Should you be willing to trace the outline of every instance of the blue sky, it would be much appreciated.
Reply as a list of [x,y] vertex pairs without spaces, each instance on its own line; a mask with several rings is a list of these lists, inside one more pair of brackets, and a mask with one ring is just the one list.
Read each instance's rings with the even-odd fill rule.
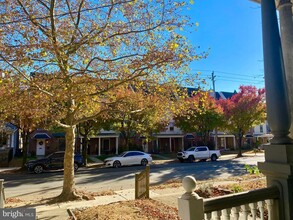
[[260,5],[248,0],[227,0],[223,1],[217,0],[196,0],[188,12],[194,22],[200,23],[196,31],[188,36],[193,45],[200,46],[200,50],[205,51],[209,50],[209,56],[205,59],[195,62],[191,66],[192,72],[201,72],[201,77],[206,79],[209,84],[207,87],[212,89],[211,76],[213,70],[217,80],[215,83],[216,91],[223,91],[232,92],[238,89],[240,85],[253,85],[259,88],[264,88],[263,67],[262,34],[261,31],[261,12]]

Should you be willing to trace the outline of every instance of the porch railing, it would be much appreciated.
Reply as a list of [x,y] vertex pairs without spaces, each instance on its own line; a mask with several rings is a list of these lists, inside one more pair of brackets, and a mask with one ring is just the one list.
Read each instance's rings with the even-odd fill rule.
[[235,220],[260,219],[279,220],[279,211],[280,203],[279,205],[280,193],[279,188],[276,186],[239,193],[208,199],[204,199],[200,197],[194,192],[196,185],[195,179],[192,176],[188,176],[183,179],[183,186],[186,191],[178,200],[179,215],[182,220],[228,220],[232,219]]

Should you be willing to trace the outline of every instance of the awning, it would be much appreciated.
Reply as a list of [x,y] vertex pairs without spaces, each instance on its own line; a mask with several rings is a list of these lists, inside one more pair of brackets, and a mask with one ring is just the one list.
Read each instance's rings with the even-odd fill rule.
[[44,133],[38,133],[34,135],[33,138],[34,139],[50,139],[51,138],[48,134]]
[[53,137],[58,138],[64,138],[65,136],[65,132],[59,132],[57,133],[52,133]]

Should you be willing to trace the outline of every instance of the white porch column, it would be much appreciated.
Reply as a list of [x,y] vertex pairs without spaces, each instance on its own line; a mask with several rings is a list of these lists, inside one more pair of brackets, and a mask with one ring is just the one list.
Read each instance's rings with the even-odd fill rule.
[[100,157],[101,153],[101,139],[102,138],[98,137],[98,154]]
[[118,156],[118,137],[116,137],[116,153]]
[[278,5],[279,13],[280,24],[281,38],[282,48],[284,63],[286,78],[288,93],[289,100],[291,107],[290,111],[291,119],[291,125],[289,137],[293,138],[293,108],[292,110],[293,104],[293,66],[293,35],[292,4],[290,0],[280,0]]
[[169,141],[170,154],[172,151],[172,138],[170,136]]
[[7,147],[12,147],[11,144],[11,134],[7,135],[7,138],[6,143]]
[[227,146],[227,140],[226,142],[227,138],[225,136],[224,138],[224,147],[226,150]]
[[236,139],[234,135],[233,137],[233,141],[234,149],[236,149]]

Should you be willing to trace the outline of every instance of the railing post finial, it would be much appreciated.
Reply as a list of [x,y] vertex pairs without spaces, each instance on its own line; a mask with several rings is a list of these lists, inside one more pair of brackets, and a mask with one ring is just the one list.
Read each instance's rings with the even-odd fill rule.
[[196,179],[192,176],[185,176],[182,181],[183,188],[184,188],[187,193],[193,193],[196,187]]

